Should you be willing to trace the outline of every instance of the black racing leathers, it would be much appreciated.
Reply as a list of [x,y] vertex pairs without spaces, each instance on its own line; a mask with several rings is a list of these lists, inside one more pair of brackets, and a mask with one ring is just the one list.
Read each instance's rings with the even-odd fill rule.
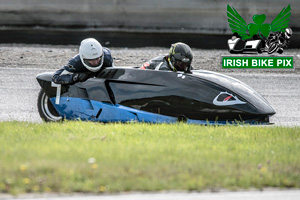
[[[163,55],[159,56],[158,56],[144,63],[140,68],[141,69],[145,69],[160,70],[177,71],[181,71],[183,70],[172,69],[168,60],[168,55],[165,56]],[[190,68],[185,72],[187,73],[191,73],[191,71],[190,70],[194,69],[193,68],[191,65]]]
[[110,50],[106,48],[103,48],[104,59],[103,64],[101,68],[98,72],[90,72],[82,63],[79,54],[78,54],[69,60],[68,64],[55,72],[52,78],[52,81],[57,84],[73,84],[77,82],[82,82],[88,79],[89,78],[97,76],[98,73],[104,68],[113,66],[113,59],[111,55]]
[[158,56],[144,63],[142,67],[139,68],[141,69],[145,69],[162,70],[172,70],[168,62],[168,58],[169,57],[161,55],[163,56]]

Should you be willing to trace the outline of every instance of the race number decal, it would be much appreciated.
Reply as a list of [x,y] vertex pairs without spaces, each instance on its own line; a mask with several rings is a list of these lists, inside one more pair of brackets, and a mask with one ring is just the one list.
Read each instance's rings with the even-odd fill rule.
[[51,82],[51,86],[54,87],[58,88],[57,89],[56,93],[56,97],[55,104],[57,104],[58,105],[60,101],[61,88],[61,84],[57,84],[53,82]]

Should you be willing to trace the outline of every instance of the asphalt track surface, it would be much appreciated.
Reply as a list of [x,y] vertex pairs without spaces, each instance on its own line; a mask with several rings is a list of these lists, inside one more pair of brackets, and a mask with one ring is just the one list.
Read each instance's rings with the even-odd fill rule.
[[[276,125],[281,126],[300,126],[300,80],[300,74],[274,73],[265,73],[261,74],[255,73],[239,73],[231,72],[225,74],[236,78],[244,82],[253,88],[265,98],[266,98],[276,111],[275,115],[271,117],[270,121]],[[37,97],[40,87],[37,82],[35,76],[40,73],[48,71],[55,71],[55,69],[18,68],[6,68],[0,67],[0,121],[17,121],[42,122],[37,111]]]

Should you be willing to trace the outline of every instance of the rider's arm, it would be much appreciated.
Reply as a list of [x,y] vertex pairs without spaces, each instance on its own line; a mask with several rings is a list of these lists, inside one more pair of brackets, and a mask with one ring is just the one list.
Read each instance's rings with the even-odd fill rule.
[[140,68],[141,69],[154,69],[154,70],[158,67],[159,69],[157,70],[163,70],[159,67],[162,66],[162,62],[164,62],[164,56],[158,56],[144,63]]
[[77,72],[82,72],[83,70],[80,64],[81,64],[80,58],[78,54],[71,59],[69,60],[68,64],[57,71],[54,74],[52,78],[52,80],[54,83],[61,84],[71,84],[75,83],[79,81],[78,78],[79,74],[82,74]]
[[141,69],[149,69],[150,65],[150,61],[148,61],[144,63],[140,68]]
[[52,78],[52,81],[57,84],[72,84],[76,82],[78,78],[76,73],[73,73],[67,70],[65,65],[65,67],[64,67],[60,69],[55,72]]

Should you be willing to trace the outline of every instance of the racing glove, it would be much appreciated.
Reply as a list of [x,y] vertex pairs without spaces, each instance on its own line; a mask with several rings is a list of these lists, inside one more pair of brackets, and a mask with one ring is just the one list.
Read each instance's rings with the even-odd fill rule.
[[74,75],[73,73],[73,78],[72,78],[74,82],[82,82],[86,81],[89,77],[90,73],[75,73]]

